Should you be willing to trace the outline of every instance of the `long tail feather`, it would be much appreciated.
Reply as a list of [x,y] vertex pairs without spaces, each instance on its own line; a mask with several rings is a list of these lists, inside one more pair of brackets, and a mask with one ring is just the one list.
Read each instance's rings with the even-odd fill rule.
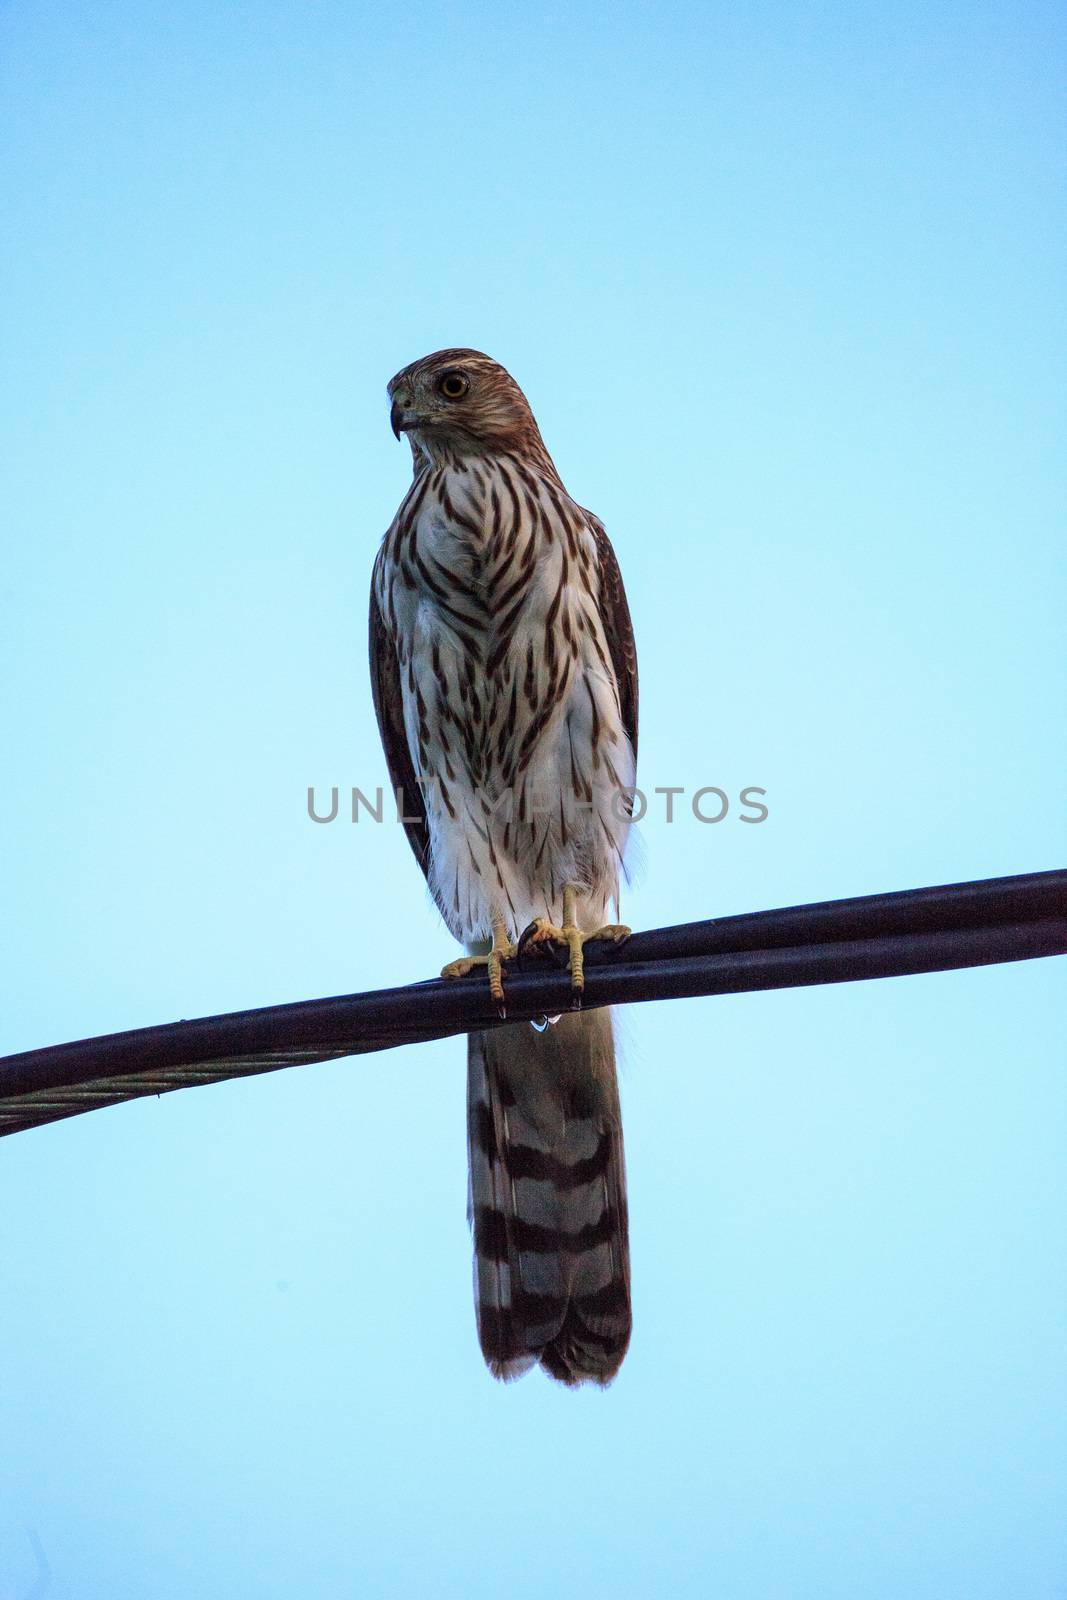
[[538,1363],[562,1383],[609,1382],[617,1372],[628,1347],[631,1325],[626,1194],[622,1135],[610,1014],[601,1011],[567,1014],[542,1033],[523,1023],[468,1036],[468,1094],[471,1214],[475,1249],[475,1295],[480,1343],[488,1365],[497,1378],[514,1378]]

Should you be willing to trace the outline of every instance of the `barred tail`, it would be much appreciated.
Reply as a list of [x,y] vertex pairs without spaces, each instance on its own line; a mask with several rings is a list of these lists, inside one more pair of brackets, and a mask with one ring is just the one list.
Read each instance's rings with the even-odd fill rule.
[[631,1328],[627,1218],[623,1146],[610,1015],[608,1010],[566,1014],[542,1033],[522,1023],[468,1036],[468,1103],[471,1218],[474,1232],[476,1308],[481,1349],[494,1376],[516,1378],[539,1361],[552,1377],[568,1384],[611,1381],[625,1356]]

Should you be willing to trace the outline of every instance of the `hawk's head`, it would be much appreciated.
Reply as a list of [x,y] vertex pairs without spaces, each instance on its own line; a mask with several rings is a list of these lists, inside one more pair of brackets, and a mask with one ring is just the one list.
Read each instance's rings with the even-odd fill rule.
[[470,349],[454,348],[436,352],[405,367],[388,384],[391,424],[396,437],[408,432],[415,452],[420,447],[430,456],[475,454],[503,450],[521,451],[532,446],[544,451],[539,432],[525,396],[506,369],[485,355]]

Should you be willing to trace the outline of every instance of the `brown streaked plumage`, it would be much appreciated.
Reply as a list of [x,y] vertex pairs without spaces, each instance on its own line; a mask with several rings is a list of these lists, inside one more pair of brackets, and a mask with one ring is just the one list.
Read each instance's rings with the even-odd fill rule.
[[[471,950],[562,921],[565,901],[575,929],[597,930],[617,900],[637,747],[637,668],[632,628],[618,565],[602,524],[567,495],[520,387],[500,365],[476,351],[449,348],[404,368],[389,384],[392,427],[410,441],[415,474],[375,562],[370,609],[370,659],[375,706],[393,786],[401,792],[408,838],[448,927]],[[471,1195],[479,1334],[486,1360],[497,1377],[512,1377],[538,1362],[562,1382],[609,1381],[623,1360],[630,1333],[629,1272],[622,1142],[610,1015],[570,1013],[541,1033],[522,1024],[470,1036],[468,1082]]]

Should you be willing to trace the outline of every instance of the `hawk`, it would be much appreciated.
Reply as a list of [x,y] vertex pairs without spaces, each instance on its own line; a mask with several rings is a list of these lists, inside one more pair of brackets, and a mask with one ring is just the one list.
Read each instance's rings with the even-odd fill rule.
[[[530,944],[565,946],[576,1000],[583,986],[582,946],[590,937],[623,939],[630,930],[605,921],[617,900],[636,769],[638,684],[634,638],[619,567],[601,521],[570,498],[551,459],[525,396],[506,370],[481,352],[459,348],[439,351],[405,367],[388,384],[393,432],[410,440],[414,477],[376,556],[370,600],[370,666],[375,708],[389,770],[412,848],[450,932],[471,952],[444,970],[457,977],[484,963],[493,996],[502,1001],[506,961]],[[481,1350],[494,1376],[513,1379],[538,1363],[562,1383],[609,1382],[621,1366],[631,1333],[629,1262],[623,1144],[610,1012],[570,1010],[541,1029],[524,1022],[468,1035],[469,1204],[474,1236],[476,1313]]]

